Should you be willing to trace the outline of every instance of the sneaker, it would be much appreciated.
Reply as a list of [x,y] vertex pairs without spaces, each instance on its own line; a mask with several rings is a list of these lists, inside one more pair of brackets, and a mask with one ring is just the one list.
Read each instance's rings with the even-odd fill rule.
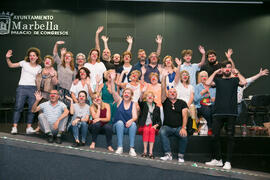
[[17,127],[12,127],[11,134],[17,134],[18,132]]
[[178,158],[178,162],[180,163],[184,163],[185,162],[183,158]]
[[207,162],[204,164],[211,166],[216,166],[220,167],[223,166],[222,160],[219,160],[213,159],[209,162]]
[[133,157],[135,157],[137,155],[134,148],[130,148],[129,155]]
[[223,169],[228,170],[232,169],[231,168],[231,163],[229,162],[225,162],[225,166],[224,164]]
[[172,157],[170,153],[166,153],[165,156],[161,157],[160,159],[165,161],[170,160],[172,160]]
[[48,133],[47,135],[47,139],[48,143],[53,143],[54,139],[52,133]]
[[61,144],[62,142],[61,134],[58,133],[56,137],[55,141],[57,144]]
[[35,134],[36,132],[32,127],[28,127],[27,129],[26,127],[26,134]]
[[121,154],[123,153],[123,147],[118,147],[116,151],[115,152],[115,153],[120,155]]

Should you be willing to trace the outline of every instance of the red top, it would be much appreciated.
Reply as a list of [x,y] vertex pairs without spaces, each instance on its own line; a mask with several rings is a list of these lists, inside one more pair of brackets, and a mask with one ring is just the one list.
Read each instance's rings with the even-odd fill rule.
[[[103,109],[101,109],[100,112],[100,117],[98,118],[106,118],[107,109],[105,108]],[[103,126],[109,122],[102,122],[101,120],[101,126]]]

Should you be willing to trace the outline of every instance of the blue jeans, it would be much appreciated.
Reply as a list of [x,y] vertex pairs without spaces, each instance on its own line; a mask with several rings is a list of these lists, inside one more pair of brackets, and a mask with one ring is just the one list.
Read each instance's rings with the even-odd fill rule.
[[36,99],[34,95],[35,91],[37,90],[36,86],[29,86],[19,85],[16,90],[16,99],[14,113],[13,118],[13,122],[14,124],[18,124],[19,121],[21,116],[21,112],[23,111],[25,102],[27,101],[28,105],[27,123],[28,124],[32,124],[33,119],[34,115],[31,110],[34,103]]
[[179,131],[180,133],[181,127],[176,128],[172,128],[168,126],[164,125],[166,126],[162,126],[159,132],[160,134],[162,145],[165,154],[166,153],[171,153],[171,151],[170,142],[168,137],[173,135],[179,138],[179,150],[178,150],[180,154],[184,154],[186,150],[188,140],[186,135],[186,137],[184,137],[180,136]]
[[206,119],[208,128],[212,129],[212,124],[213,120],[212,122],[213,107],[212,105],[208,106],[202,105],[201,106],[200,108],[197,108],[198,113],[198,117],[201,116]]
[[117,135],[118,147],[123,147],[123,140],[124,134],[129,134],[130,146],[130,148],[134,148],[134,144],[137,128],[136,124],[135,123],[134,121],[129,128],[126,128],[124,122],[120,120],[118,120],[113,126],[113,130]]
[[74,135],[75,140],[79,140],[79,132],[81,129],[81,140],[84,144],[86,142],[86,138],[88,129],[88,123],[86,122],[78,122],[74,127],[72,124],[71,128],[72,126],[73,137]]

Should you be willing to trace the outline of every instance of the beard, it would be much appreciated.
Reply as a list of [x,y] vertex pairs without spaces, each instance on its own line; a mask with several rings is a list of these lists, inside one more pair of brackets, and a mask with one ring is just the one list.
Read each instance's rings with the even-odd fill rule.
[[217,61],[217,60],[213,61],[209,61],[209,63],[210,65],[214,65]]
[[230,77],[231,76],[231,72],[228,73],[224,72],[223,71],[223,75],[226,77]]

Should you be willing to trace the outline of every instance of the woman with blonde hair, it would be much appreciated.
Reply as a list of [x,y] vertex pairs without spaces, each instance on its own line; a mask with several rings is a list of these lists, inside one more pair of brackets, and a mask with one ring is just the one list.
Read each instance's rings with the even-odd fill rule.
[[112,147],[112,124],[110,123],[111,115],[110,105],[106,103],[103,102],[99,93],[96,92],[95,91],[91,97],[93,102],[91,106],[90,107],[90,112],[93,119],[91,121],[90,130],[92,133],[92,142],[90,146],[90,149],[94,149],[96,144],[96,142],[98,135],[101,131],[104,131],[106,136],[107,145],[107,149],[110,151],[114,151]]
[[[139,132],[142,132],[143,137],[144,153],[140,156],[145,157],[149,156],[149,158],[154,159],[153,150],[155,139],[155,135],[158,130],[161,126],[160,109],[156,104],[154,101],[154,93],[151,91],[146,91],[144,94],[143,102],[139,102],[141,112],[138,119],[139,128]],[[149,154],[147,154],[147,148],[149,142]]]
[[208,79],[208,73],[205,71],[201,71],[198,75],[198,82],[200,82],[196,85],[195,90],[194,102],[197,109],[198,115],[199,118],[201,116],[206,119],[208,128],[208,135],[212,135],[212,121],[213,107],[215,100],[216,89],[211,87],[206,84],[206,80]]
[[130,147],[129,155],[131,156],[135,156],[137,155],[135,151],[134,146],[135,139],[137,127],[135,122],[137,119],[137,112],[136,103],[132,101],[133,91],[129,88],[125,88],[122,93],[122,97],[120,97],[118,93],[115,90],[115,86],[114,82],[115,78],[115,73],[112,73],[111,76],[112,82],[111,80],[113,98],[117,104],[117,109],[113,123],[113,130],[116,132],[117,136],[118,147],[116,151],[117,154],[122,154],[123,152],[123,139],[124,133],[129,133]]

